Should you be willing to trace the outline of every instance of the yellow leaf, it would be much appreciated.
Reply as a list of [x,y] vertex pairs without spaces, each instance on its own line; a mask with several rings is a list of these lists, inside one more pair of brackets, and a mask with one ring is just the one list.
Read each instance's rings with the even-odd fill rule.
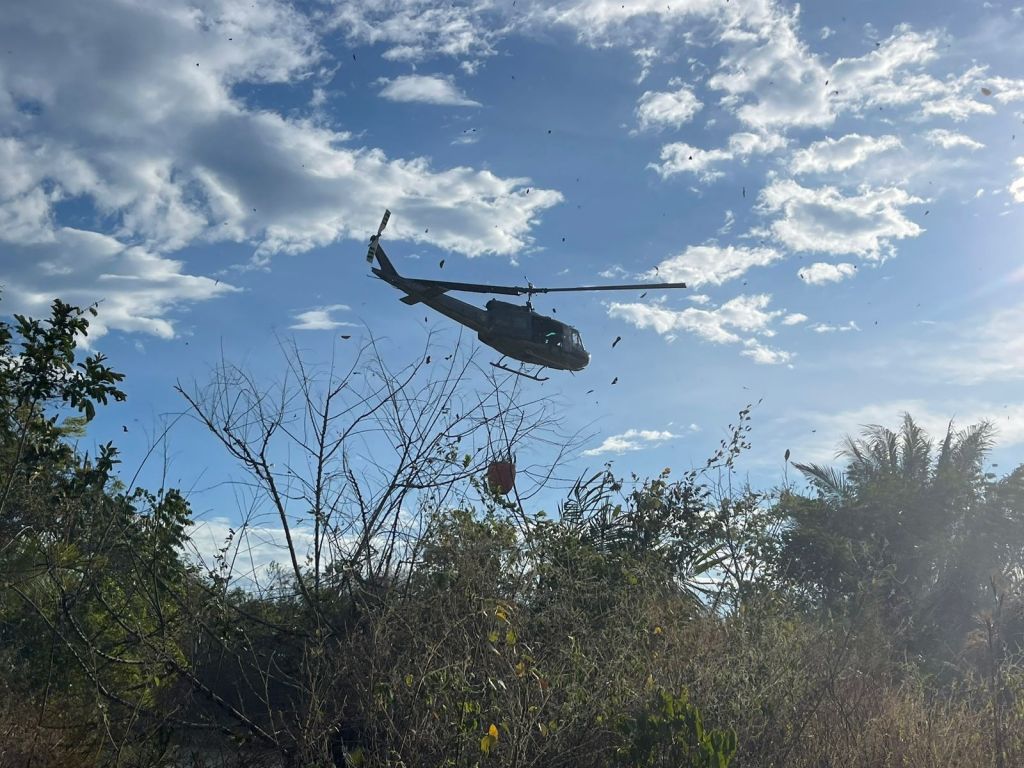
[[654,634],[659,635],[663,633],[663,630],[661,626],[656,626],[654,629]]
[[498,634],[497,630],[492,630],[488,635],[488,641],[495,644],[498,640]]
[[405,675],[404,681],[407,687],[412,687],[414,681],[413,677],[410,673]]
[[511,645],[515,645],[517,641],[517,636],[514,630],[508,629],[505,636],[505,640],[506,644]]
[[489,727],[488,731],[482,738],[480,742],[481,751],[485,754],[489,754],[490,750],[497,744],[499,736],[497,726],[492,723]]
[[519,661],[515,666],[515,670],[517,677],[523,677],[525,674],[525,665],[523,661]]

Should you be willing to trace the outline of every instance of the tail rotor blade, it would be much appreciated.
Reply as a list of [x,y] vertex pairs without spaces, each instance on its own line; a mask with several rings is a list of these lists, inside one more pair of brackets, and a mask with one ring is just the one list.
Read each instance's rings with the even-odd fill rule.
[[376,235],[371,236],[367,256],[367,262],[372,264],[377,254],[378,242],[389,220],[391,213],[389,209],[386,209],[379,226]]

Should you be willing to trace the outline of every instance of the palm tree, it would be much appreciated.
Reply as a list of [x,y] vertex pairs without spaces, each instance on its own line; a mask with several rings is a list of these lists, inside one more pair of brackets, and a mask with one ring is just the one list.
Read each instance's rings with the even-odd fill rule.
[[991,569],[1004,567],[1007,542],[1021,535],[1009,521],[1005,506],[989,503],[995,485],[982,466],[993,445],[994,427],[986,421],[960,430],[950,423],[942,440],[937,443],[906,413],[897,432],[878,425],[866,426],[859,438],[845,437],[837,457],[846,461],[844,469],[818,464],[795,464],[814,489],[813,497],[787,496],[783,503],[790,522],[786,530],[783,557],[789,577],[810,596],[832,603],[841,602],[853,595],[871,593],[880,599],[888,618],[901,628],[908,639],[954,644],[965,636],[984,597]]

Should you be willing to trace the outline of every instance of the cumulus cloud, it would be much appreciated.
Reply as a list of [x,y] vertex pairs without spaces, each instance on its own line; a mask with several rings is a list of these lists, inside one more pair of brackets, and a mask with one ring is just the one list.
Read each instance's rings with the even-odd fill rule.
[[684,142],[676,142],[664,145],[660,153],[660,163],[652,163],[647,166],[657,171],[663,179],[681,173],[693,173],[703,181],[710,181],[724,174],[716,166],[735,159],[745,160],[753,155],[771,153],[786,146],[788,142],[781,134],[740,132],[730,136],[727,147],[709,150],[704,150],[690,145]]
[[681,436],[665,430],[646,430],[630,429],[620,434],[607,437],[600,445],[582,452],[586,456],[596,456],[610,453],[619,454],[656,446]]
[[794,174],[821,173],[832,171],[845,171],[862,162],[872,155],[897,148],[902,144],[896,136],[888,135],[878,137],[864,136],[854,133],[836,139],[828,138],[811,144],[807,147],[794,153],[789,168]]
[[805,322],[809,319],[805,314],[799,313],[792,313],[785,316],[781,321],[783,325],[791,326]]
[[759,363],[770,364],[785,362],[792,358],[791,353],[767,347],[757,336],[770,337],[774,332],[770,326],[785,311],[768,309],[771,297],[765,294],[738,296],[716,307],[707,309],[692,307],[677,311],[666,306],[635,303],[612,303],[608,309],[609,316],[624,320],[641,329],[652,329],[659,334],[671,339],[677,332],[682,331],[694,334],[706,341],[718,344],[742,344],[744,348],[741,353]]
[[861,188],[857,194],[846,196],[832,185],[814,189],[806,188],[791,180],[776,180],[761,192],[760,204],[763,211],[780,215],[771,224],[771,231],[778,240],[794,250],[843,254],[855,254],[864,258],[879,259],[891,254],[894,240],[921,235],[922,228],[905,216],[903,209],[922,200],[897,187]]
[[226,283],[208,277],[185,274],[180,261],[156,254],[142,246],[128,246],[111,236],[67,227],[58,227],[51,230],[52,239],[39,243],[7,244],[1,274],[4,284],[4,311],[44,316],[53,296],[82,307],[100,302],[98,317],[91,319],[89,340],[94,341],[112,328],[170,338],[175,336],[174,323],[169,316],[176,308],[193,302],[210,300],[237,290]]
[[1015,163],[1018,169],[1023,174],[1011,182],[1008,190],[1015,202],[1020,203],[1024,202],[1024,157],[1019,157],[1015,159]]
[[[23,247],[59,244],[82,236],[61,231],[54,213],[57,203],[73,196],[110,226],[99,233],[108,247],[128,251],[126,242],[157,259],[197,242],[236,242],[250,245],[259,264],[278,253],[296,253],[346,237],[365,238],[386,205],[396,213],[390,234],[473,255],[514,253],[528,244],[539,213],[562,200],[557,191],[527,187],[528,181],[465,167],[436,169],[424,158],[394,158],[312,118],[251,108],[237,94],[239,86],[327,82],[332,70],[312,21],[293,5],[275,0],[214,0],[198,5],[176,2],[125,5],[106,0],[86,6],[68,0],[59,7],[24,4],[6,14],[0,29],[0,46],[10,52],[0,73],[0,122],[6,129],[0,148],[0,226],[8,242]],[[201,279],[188,276],[178,261],[168,261],[162,301],[149,305],[128,298],[115,303],[112,281],[91,297],[139,310],[138,316],[107,315],[112,327],[168,333],[153,310],[196,300]],[[0,280],[8,284],[4,302],[53,295],[53,287],[35,261],[15,264],[8,257],[0,268]],[[131,294],[135,285],[124,275],[117,291]]]
[[645,130],[656,128],[673,127],[678,128],[690,121],[703,105],[689,88],[681,84],[676,90],[668,92],[645,91],[638,101],[636,112],[639,130]]
[[342,304],[334,304],[298,312],[292,316],[296,322],[289,327],[293,330],[331,330],[341,327],[353,327],[354,323],[335,320],[332,314],[337,311],[348,311],[349,307]]
[[807,267],[800,269],[797,273],[800,279],[811,285],[818,285],[841,281],[856,274],[857,270],[855,265],[848,263],[840,263],[836,264],[817,262]]
[[494,55],[493,43],[504,25],[496,22],[489,3],[443,4],[418,0],[396,2],[389,0],[348,0],[333,6],[327,27],[341,30],[350,43],[387,46],[383,55],[386,60],[416,62],[438,56],[474,60]]
[[934,129],[926,132],[924,136],[929,143],[942,147],[944,149],[950,149],[958,147],[963,147],[973,150],[984,148],[984,144],[964,134],[945,129]]
[[467,98],[455,85],[453,78],[433,75],[404,75],[391,80],[382,80],[383,87],[379,95],[388,100],[398,102],[417,102],[437,105],[460,106],[480,106],[479,102]]
[[783,258],[782,254],[772,248],[752,248],[728,246],[703,245],[701,246],[690,246],[682,253],[662,261],[657,267],[641,275],[642,279],[685,282],[692,287],[699,287],[706,284],[718,285],[741,276],[751,268],[758,266],[766,266]]

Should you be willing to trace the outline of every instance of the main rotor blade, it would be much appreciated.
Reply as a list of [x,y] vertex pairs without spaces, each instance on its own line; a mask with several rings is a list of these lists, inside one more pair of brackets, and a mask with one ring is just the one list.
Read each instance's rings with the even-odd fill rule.
[[528,292],[527,288],[481,284],[410,278],[414,282],[427,286],[439,288],[446,290],[491,294],[497,294],[518,296]]
[[533,294],[543,294],[555,292],[606,291],[619,290],[648,290],[682,288],[688,287],[684,282],[612,285],[561,287],[556,288],[509,286],[469,283],[411,278],[417,283],[446,290],[518,296]]
[[670,283],[655,283],[587,286],[544,288],[532,287],[528,289],[517,289],[523,293],[529,292],[536,294],[558,292],[601,291],[634,290],[648,290],[682,288],[687,288],[687,284],[683,282],[674,282]]

